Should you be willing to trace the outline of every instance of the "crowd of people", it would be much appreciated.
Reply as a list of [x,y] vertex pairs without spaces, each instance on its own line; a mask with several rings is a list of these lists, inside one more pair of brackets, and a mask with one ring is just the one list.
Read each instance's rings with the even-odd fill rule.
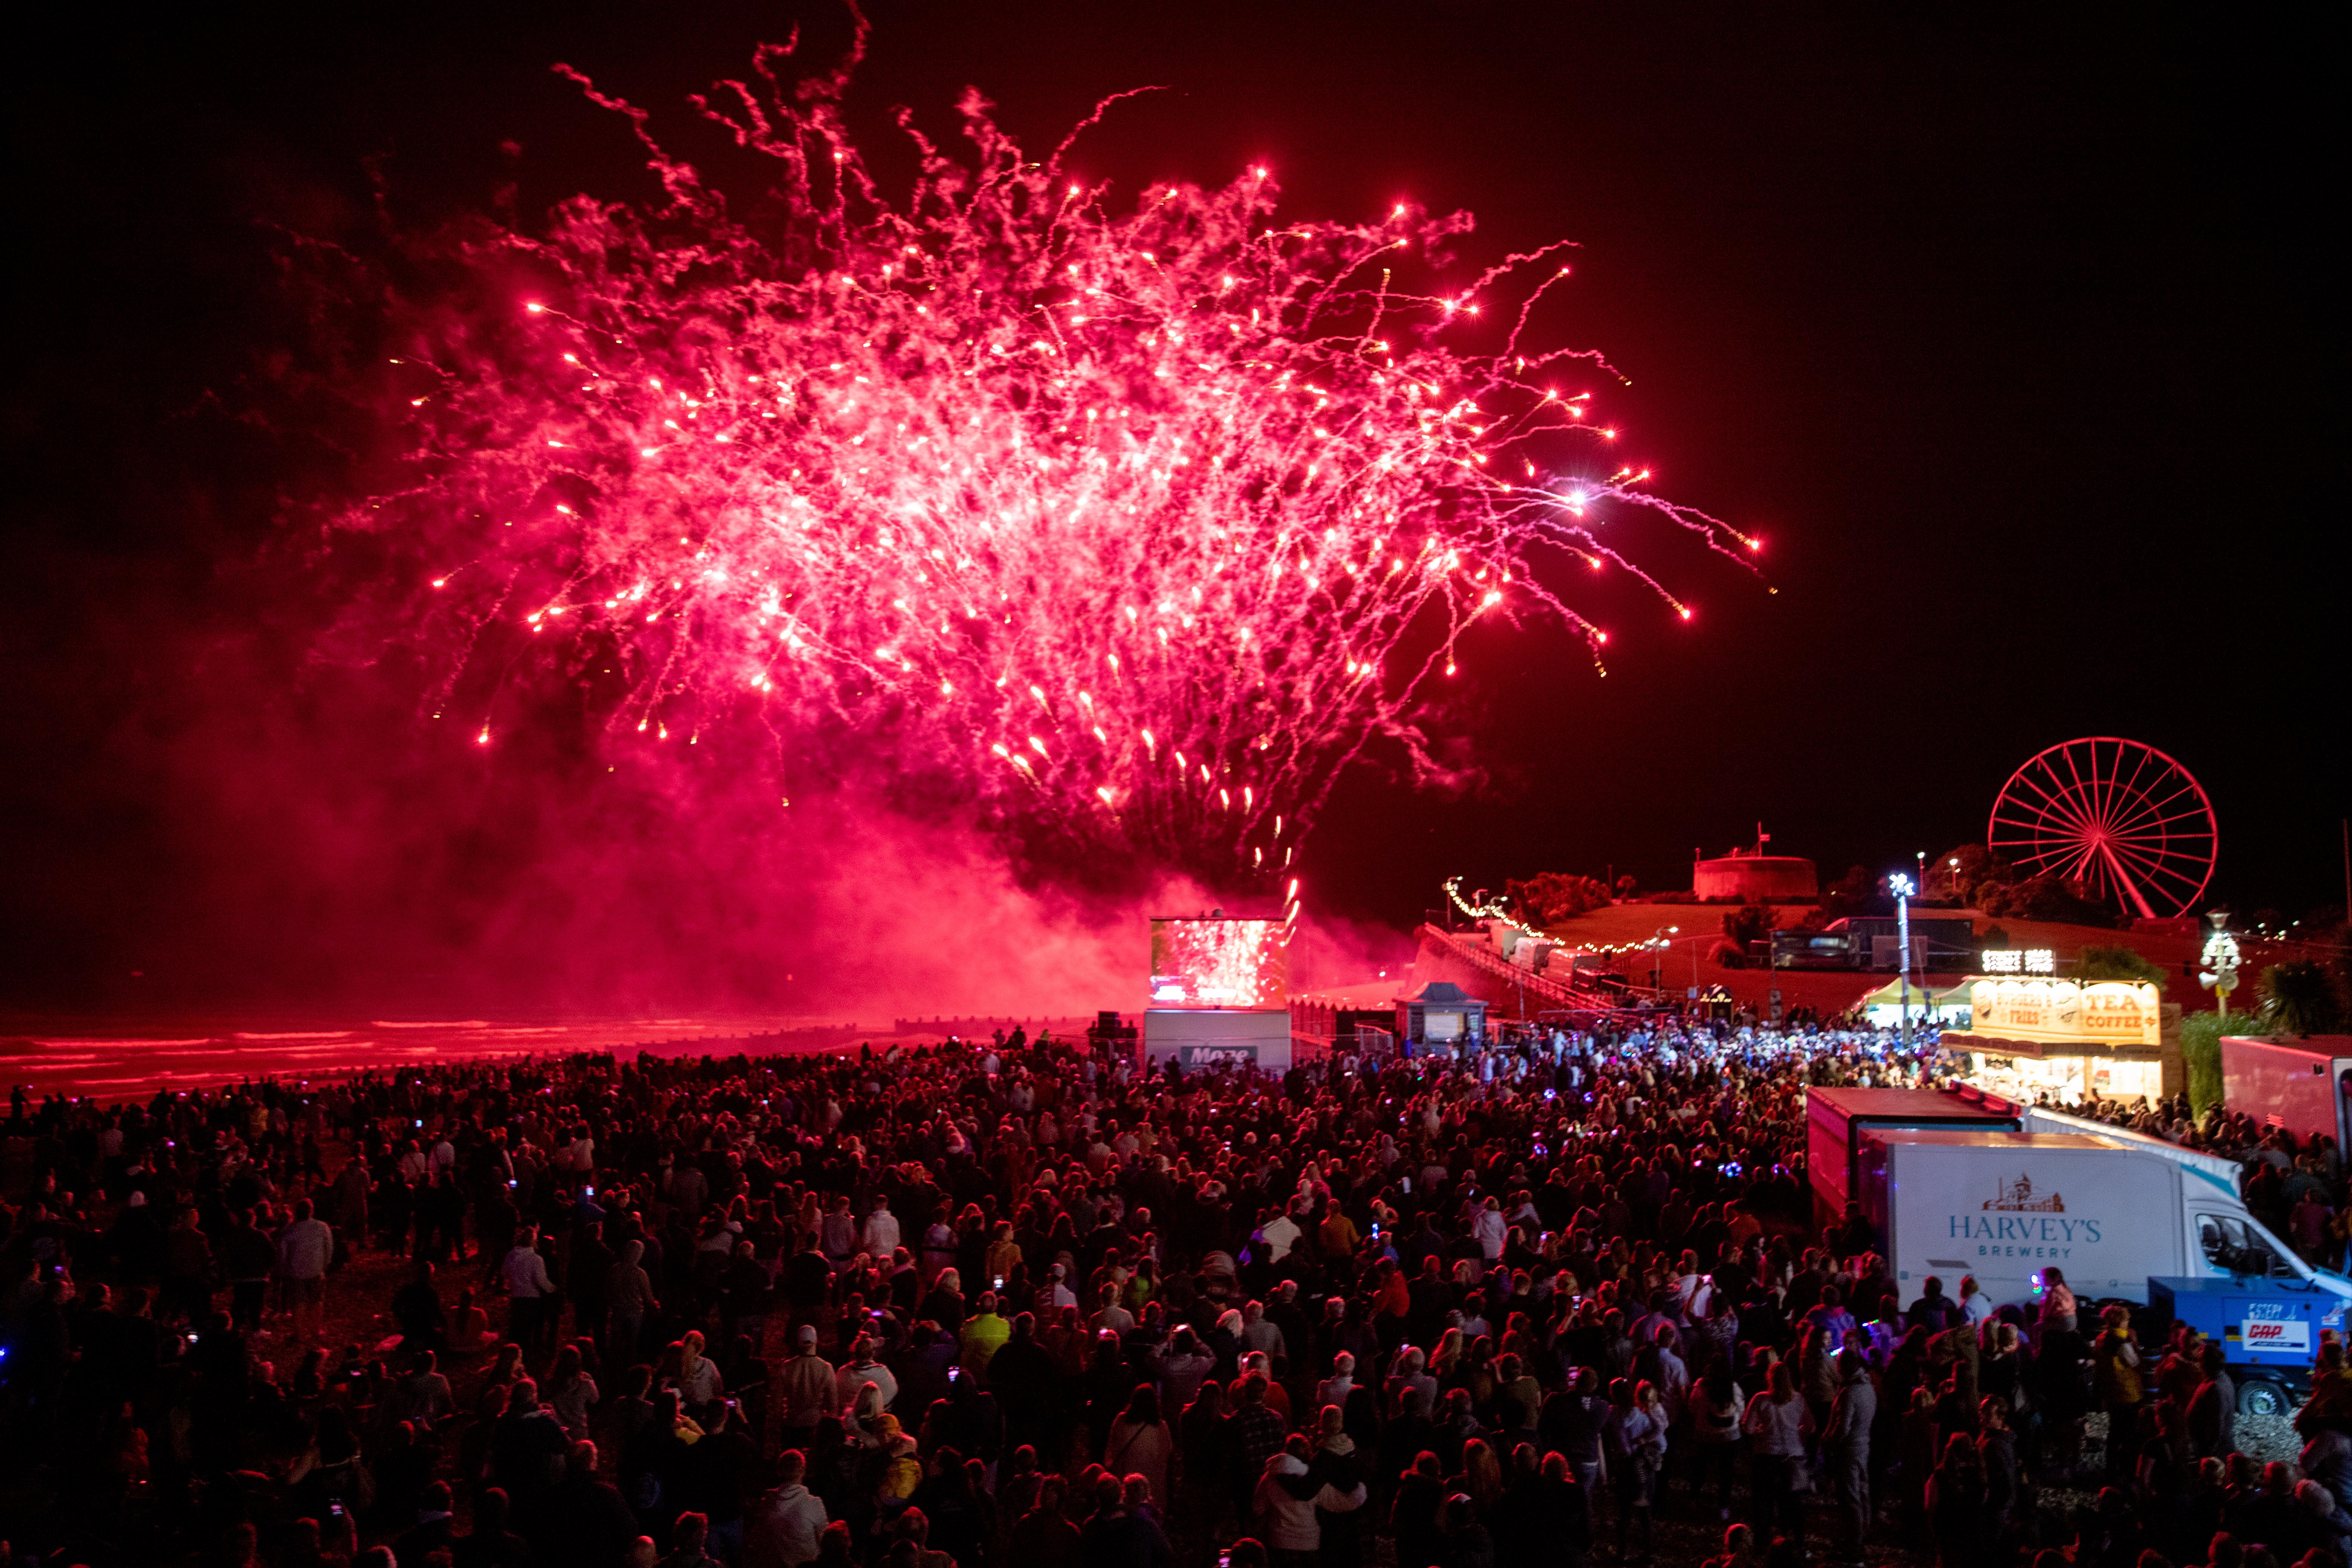
[[[0,1563],[385,1568],[801,1568],[1482,1567],[1675,1561],[1754,1568],[1814,1560],[2116,1568],[2343,1568],[2352,1538],[2352,1379],[2338,1344],[2323,1346],[2296,1463],[2245,1455],[2221,1350],[2181,1331],[2143,1344],[2129,1310],[2076,1299],[2057,1275],[2032,1316],[1958,1279],[1896,1283],[1857,1214],[1819,1217],[1803,1172],[1807,1086],[1923,1082],[1933,1051],[1872,1030],[1652,1022],[1613,1030],[1521,1032],[1439,1058],[1325,1060],[1286,1072],[1160,1070],[1041,1037],[798,1057],[455,1064],[313,1086],[270,1081],[122,1105],[16,1098],[0,1237]],[[2137,1110],[2139,1129],[2245,1153],[2252,1185],[2298,1238],[2314,1187],[2332,1226],[2344,1174],[2332,1149],[2305,1150],[2173,1104]]]

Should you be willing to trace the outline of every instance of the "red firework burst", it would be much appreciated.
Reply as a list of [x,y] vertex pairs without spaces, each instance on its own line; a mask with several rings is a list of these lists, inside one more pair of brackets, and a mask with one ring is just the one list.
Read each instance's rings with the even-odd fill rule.
[[[718,726],[764,723],[783,760],[845,734],[884,768],[948,786],[1003,824],[1226,868],[1281,867],[1343,763],[1381,734],[1425,762],[1414,706],[1429,682],[1454,672],[1458,637],[1481,617],[1552,616],[1599,647],[1607,636],[1536,577],[1541,548],[1631,565],[1603,537],[1608,521],[1638,508],[1738,556],[1757,542],[1640,489],[1647,472],[1615,465],[1580,380],[1592,355],[1522,345],[1530,310],[1567,273],[1560,245],[1510,258],[1452,289],[1403,289],[1469,221],[1400,205],[1380,223],[1277,222],[1274,180],[1255,167],[1220,190],[1160,184],[1117,209],[1054,155],[1032,162],[968,98],[961,162],[914,132],[921,174],[901,201],[877,188],[840,118],[851,65],[792,84],[778,74],[790,47],[762,49],[754,74],[696,105],[776,169],[774,197],[750,219],[651,137],[644,111],[583,87],[635,121],[668,197],[656,208],[574,198],[539,233],[478,233],[457,249],[495,307],[420,310],[406,395],[415,480],[350,511],[350,527],[394,531],[436,564],[420,612],[423,635],[444,654],[440,708],[476,702],[466,671],[542,665],[616,672],[599,713],[615,744],[694,743]],[[503,723],[495,694],[463,717],[491,745]]]

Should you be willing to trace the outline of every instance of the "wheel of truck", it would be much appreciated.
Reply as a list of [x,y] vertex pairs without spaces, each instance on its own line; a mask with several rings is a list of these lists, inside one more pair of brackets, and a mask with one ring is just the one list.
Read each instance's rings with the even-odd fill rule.
[[2241,1415],[2266,1416],[2280,1415],[2287,1410],[2288,1401],[2284,1389],[2279,1384],[2264,1379],[2248,1379],[2238,1385],[2237,1408]]

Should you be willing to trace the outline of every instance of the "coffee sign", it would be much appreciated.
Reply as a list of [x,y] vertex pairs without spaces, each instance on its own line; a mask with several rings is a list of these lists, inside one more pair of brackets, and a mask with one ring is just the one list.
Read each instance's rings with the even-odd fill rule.
[[1972,1032],[2056,1044],[2093,1043],[2108,1047],[2158,1047],[2160,1041],[2161,1016],[2160,995],[2156,986],[2142,983],[2105,982],[2084,984],[2067,979],[1977,979],[1970,990]]

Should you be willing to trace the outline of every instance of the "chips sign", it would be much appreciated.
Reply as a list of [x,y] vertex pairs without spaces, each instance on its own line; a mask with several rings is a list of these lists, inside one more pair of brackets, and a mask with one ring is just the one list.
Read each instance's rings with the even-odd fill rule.
[[1280,1008],[1287,1004],[1286,961],[1287,924],[1278,921],[1200,918],[1151,920],[1150,1005],[1156,1008]]
[[2045,1043],[2154,1048],[2160,1045],[2161,997],[2157,986],[2143,983],[2105,982],[2084,984],[2068,979],[1983,979],[1975,980],[1970,989],[1971,1031]]

